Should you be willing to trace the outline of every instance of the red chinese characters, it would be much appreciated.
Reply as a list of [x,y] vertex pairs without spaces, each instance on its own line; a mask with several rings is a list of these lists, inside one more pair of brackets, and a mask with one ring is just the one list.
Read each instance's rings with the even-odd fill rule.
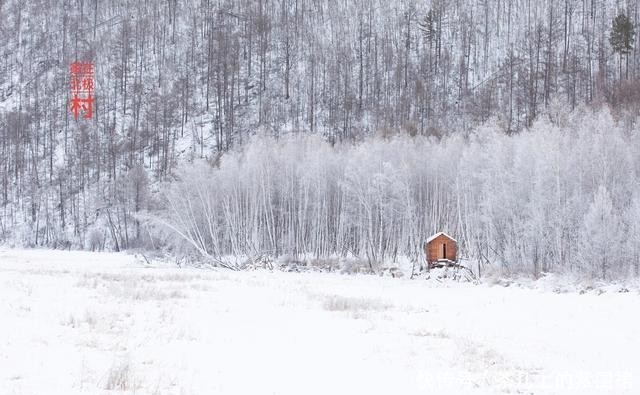
[[71,111],[76,120],[77,120],[80,113],[84,114],[83,119],[92,119],[94,99],[93,95],[94,81],[94,68],[92,63],[84,63],[76,61],[70,65],[70,85],[72,97],[71,99],[70,106]]

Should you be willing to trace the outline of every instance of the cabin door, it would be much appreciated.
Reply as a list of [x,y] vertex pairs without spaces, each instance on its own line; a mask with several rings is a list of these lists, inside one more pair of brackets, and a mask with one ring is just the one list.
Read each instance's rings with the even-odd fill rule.
[[443,259],[447,259],[446,248],[446,243],[443,243],[442,246],[443,253],[442,257]]

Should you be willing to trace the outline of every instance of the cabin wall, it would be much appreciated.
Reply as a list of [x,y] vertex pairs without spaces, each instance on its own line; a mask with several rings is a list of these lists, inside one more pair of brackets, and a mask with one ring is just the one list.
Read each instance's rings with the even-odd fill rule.
[[[427,244],[425,253],[426,253],[428,263],[435,262],[440,259],[447,259],[452,261],[456,260],[457,253],[456,242],[455,242],[443,235],[441,235]],[[443,244],[447,245],[446,246],[446,256],[443,255]]]

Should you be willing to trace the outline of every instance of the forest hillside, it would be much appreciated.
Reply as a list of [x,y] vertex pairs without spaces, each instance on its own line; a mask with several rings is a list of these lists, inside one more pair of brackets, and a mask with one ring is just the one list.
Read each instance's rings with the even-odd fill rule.
[[[640,212],[637,116],[640,100],[637,0],[479,0],[475,1],[185,0],[152,1],[40,0],[27,2],[8,0],[0,4],[0,240],[16,244],[62,248],[157,248],[162,239],[142,218],[154,216],[182,231],[193,225],[171,223],[180,208],[167,206],[177,185],[184,196],[195,193],[189,179],[203,179],[203,188],[211,184],[216,229],[208,226],[208,236],[190,246],[210,257],[228,254],[351,254],[374,262],[413,255],[428,232],[447,229],[460,235],[467,256],[538,272],[554,267],[585,268],[601,276],[638,269],[638,245],[620,247],[613,261],[601,262],[593,259],[612,247],[593,243],[601,230],[620,231],[615,246],[630,242]],[[69,67],[75,60],[95,64],[95,106],[92,119],[74,119],[70,111]]]

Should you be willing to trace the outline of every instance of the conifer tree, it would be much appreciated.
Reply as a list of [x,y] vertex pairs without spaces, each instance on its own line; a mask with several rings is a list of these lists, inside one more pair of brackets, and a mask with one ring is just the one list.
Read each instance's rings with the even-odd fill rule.
[[619,54],[620,64],[619,66],[620,70],[620,79],[622,79],[622,56],[624,55],[627,61],[625,78],[628,78],[628,56],[633,48],[635,31],[633,24],[629,18],[624,13],[620,13],[617,17],[614,18],[609,40],[613,50]]

